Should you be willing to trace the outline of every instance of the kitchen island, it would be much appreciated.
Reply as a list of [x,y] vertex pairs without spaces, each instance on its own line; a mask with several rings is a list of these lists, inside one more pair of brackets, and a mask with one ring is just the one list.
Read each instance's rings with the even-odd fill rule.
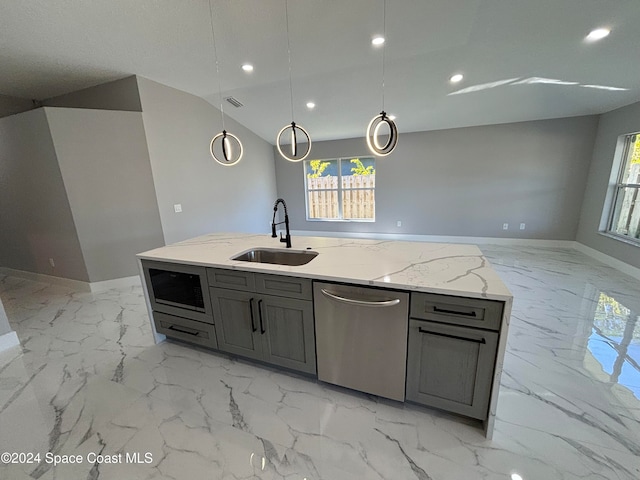
[[[492,434],[512,302],[511,294],[476,246],[467,245],[324,237],[293,237],[293,249],[285,249],[284,245],[267,235],[221,233],[206,235],[139,254],[140,270],[156,342],[164,341],[164,334],[227,353],[322,377],[321,340],[321,326],[314,310],[319,285],[351,288],[374,287],[371,291],[403,294],[409,298],[406,316],[399,336],[408,340],[403,345],[406,362],[406,400],[446,410],[481,420],[487,437]],[[201,281],[201,298],[196,298],[198,306],[189,311],[172,302],[156,298],[151,283],[150,269],[157,274],[163,268],[179,270],[178,274]],[[257,248],[311,251],[319,254],[305,265],[293,266],[233,260],[238,254]],[[318,365],[316,369],[316,340],[318,349]]]

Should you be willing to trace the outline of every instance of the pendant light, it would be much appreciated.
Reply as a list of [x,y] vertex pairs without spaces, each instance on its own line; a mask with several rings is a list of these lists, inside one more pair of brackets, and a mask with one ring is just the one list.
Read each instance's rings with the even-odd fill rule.
[[[388,117],[384,109],[384,93],[385,83],[384,79],[385,71],[385,46],[383,43],[382,48],[382,110],[380,114],[375,116],[368,124],[366,135],[367,144],[370,150],[374,155],[381,156],[387,156],[394,150],[397,144],[398,136],[397,128],[395,123],[392,119]],[[383,35],[386,41],[386,0],[383,0]],[[380,138],[381,130],[386,127],[389,131],[387,140],[384,144],[380,142]]]
[[210,143],[210,153],[214,160],[221,165],[226,166],[231,166],[235,165],[242,159],[243,153],[243,146],[238,137],[226,131],[225,126],[225,119],[221,93],[221,84],[218,59],[215,36],[213,17],[212,0],[209,0],[209,6],[213,44],[215,59],[216,72],[218,79],[218,84],[220,108],[222,121],[222,132],[213,137]]
[[[293,162],[298,162],[304,160],[309,154],[311,150],[311,140],[307,131],[300,125],[295,123],[294,117],[291,63],[291,57],[288,10],[288,0],[285,0],[285,10],[287,37],[289,72],[291,115],[292,120],[291,124],[285,125],[279,132],[276,139],[276,146],[281,156],[287,160]],[[283,137],[289,137],[291,144],[290,146],[282,144]],[[301,150],[300,145],[306,143],[306,149]]]

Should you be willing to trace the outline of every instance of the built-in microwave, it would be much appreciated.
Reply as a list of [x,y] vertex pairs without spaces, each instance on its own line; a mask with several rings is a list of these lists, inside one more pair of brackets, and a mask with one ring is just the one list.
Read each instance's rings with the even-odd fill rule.
[[206,278],[206,271],[204,267],[143,260],[142,264],[152,310],[202,321],[211,322],[211,309]]

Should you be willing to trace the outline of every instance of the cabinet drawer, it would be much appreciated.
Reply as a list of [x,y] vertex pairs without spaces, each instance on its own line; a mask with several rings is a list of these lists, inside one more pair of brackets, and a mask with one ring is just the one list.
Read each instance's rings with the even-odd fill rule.
[[312,299],[312,288],[310,279],[292,277],[275,275],[261,274],[256,274],[255,277],[257,292],[267,294],[297,299],[308,300]]
[[159,312],[154,311],[153,316],[157,332],[167,336],[203,346],[213,348],[217,348],[217,343],[214,325],[199,322]]
[[254,273],[234,270],[219,269],[207,268],[207,278],[210,286],[247,291],[255,291],[255,277]]
[[499,331],[502,317],[503,306],[501,302],[486,300],[422,293],[411,293],[410,317],[414,318],[459,325]]

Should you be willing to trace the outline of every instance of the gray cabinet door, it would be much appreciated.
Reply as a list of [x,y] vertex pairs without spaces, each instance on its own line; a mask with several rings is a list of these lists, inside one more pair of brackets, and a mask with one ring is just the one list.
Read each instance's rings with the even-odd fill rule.
[[257,300],[255,293],[215,288],[210,288],[211,298],[214,314],[215,329],[218,342],[218,348],[223,351],[251,358],[262,359],[262,341],[255,308]]
[[498,333],[411,319],[409,329],[406,399],[419,403],[475,418],[485,420],[488,414],[488,405],[498,340]]
[[273,364],[303,372],[316,374],[316,363],[315,340],[312,302],[288,298],[269,296],[261,296],[258,304],[260,325],[258,330],[262,333],[264,361]]

